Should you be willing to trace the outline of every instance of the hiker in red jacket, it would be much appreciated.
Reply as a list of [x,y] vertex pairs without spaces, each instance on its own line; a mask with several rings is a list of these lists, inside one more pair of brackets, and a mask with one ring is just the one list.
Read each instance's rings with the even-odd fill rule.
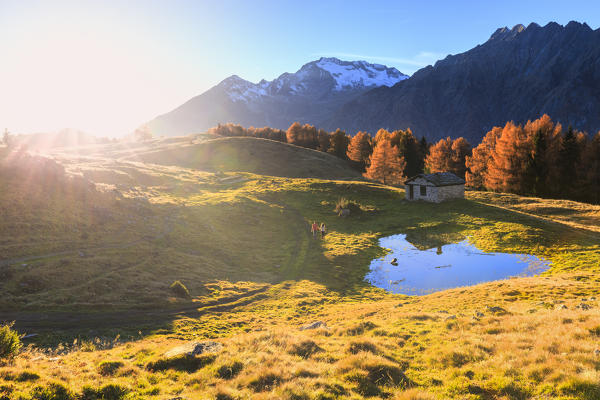
[[316,221],[314,221],[311,227],[311,231],[313,235],[313,237],[316,237],[320,229],[319,230],[319,226]]

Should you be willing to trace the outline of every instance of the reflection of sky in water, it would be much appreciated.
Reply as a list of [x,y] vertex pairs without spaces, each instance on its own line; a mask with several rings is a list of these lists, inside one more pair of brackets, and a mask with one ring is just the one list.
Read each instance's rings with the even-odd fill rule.
[[[445,245],[440,248],[434,248],[426,250],[419,250],[407,241],[405,234],[399,234],[380,239],[380,246],[392,250],[387,256],[373,260],[370,266],[370,271],[365,278],[371,284],[395,293],[414,295],[420,295],[455,287],[473,285],[478,283],[508,278],[512,276],[529,276],[537,274],[549,268],[550,262],[526,254],[490,253],[482,252],[466,240],[456,244]],[[389,263],[396,257],[398,266]]]

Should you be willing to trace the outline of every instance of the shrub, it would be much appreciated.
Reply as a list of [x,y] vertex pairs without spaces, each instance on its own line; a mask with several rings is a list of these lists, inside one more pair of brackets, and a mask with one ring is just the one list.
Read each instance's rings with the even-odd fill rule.
[[101,375],[105,376],[109,376],[113,375],[124,365],[122,362],[116,361],[104,361],[100,363],[98,367],[98,371]]
[[359,214],[362,210],[359,203],[355,202],[356,201],[349,200],[341,196],[336,202],[334,211],[339,217],[342,213],[342,210],[346,209],[350,210],[350,215],[354,215]]
[[31,393],[31,400],[75,400],[76,398],[75,394],[71,390],[60,383],[51,383],[46,386],[38,386],[33,389]]
[[231,379],[235,377],[240,373],[243,368],[243,363],[237,361],[228,364],[224,364],[220,366],[217,370],[217,376],[222,379],[227,379],[225,380]]
[[178,280],[176,280],[170,285],[170,289],[173,294],[177,297],[182,298],[191,298],[191,296],[187,288],[183,283]]
[[22,347],[21,341],[19,336],[17,332],[12,329],[13,323],[8,324],[0,326],[0,359],[5,359],[14,357]]
[[311,340],[306,340],[304,341],[293,345],[290,351],[290,355],[291,354],[297,355],[305,359],[309,358],[309,357],[318,352],[322,352],[324,350]]
[[170,369],[192,373],[207,365],[212,363],[216,359],[215,355],[200,356],[200,357],[188,355],[184,355],[180,356],[168,358],[163,358],[147,364],[146,369],[153,372],[162,371]]

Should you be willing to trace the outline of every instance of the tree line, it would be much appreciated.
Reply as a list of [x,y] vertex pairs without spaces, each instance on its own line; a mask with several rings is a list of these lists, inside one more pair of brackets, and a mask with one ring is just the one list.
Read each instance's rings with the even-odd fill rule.
[[452,172],[465,179],[467,186],[476,189],[552,198],[563,198],[600,204],[600,132],[592,137],[571,127],[565,129],[559,124],[555,124],[547,114],[522,126],[509,121],[504,127],[495,127],[484,136],[480,144],[473,148],[465,138],[452,139],[448,137],[430,145],[425,138],[417,139],[410,129],[391,131],[380,129],[374,137],[366,132],[359,132],[351,137],[339,129],[333,132],[328,132],[308,124],[293,123],[286,131],[272,128],[244,128],[240,125],[226,124],[211,128],[209,132],[225,136],[250,136],[275,140],[329,153],[346,160],[368,178],[386,184],[401,185],[405,179],[421,173]]

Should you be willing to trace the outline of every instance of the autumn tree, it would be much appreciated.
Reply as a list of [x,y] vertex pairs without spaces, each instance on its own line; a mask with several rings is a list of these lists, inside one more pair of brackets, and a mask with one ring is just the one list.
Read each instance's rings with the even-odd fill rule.
[[370,164],[364,175],[367,178],[386,184],[401,184],[405,178],[403,172],[406,166],[404,158],[400,157],[397,147],[392,146],[389,140],[379,140],[376,145],[370,158]]
[[472,150],[472,155],[466,157],[465,161],[466,171],[465,177],[467,186],[478,189],[483,189],[485,176],[487,173],[487,169],[492,157],[498,137],[502,134],[502,127],[495,127],[484,136],[481,143]]
[[496,143],[495,150],[492,155],[484,181],[487,188],[496,191],[518,193],[520,194],[526,191],[522,178],[525,176],[530,150],[530,144],[525,135],[523,128],[509,121],[503,129],[501,134]]
[[465,164],[465,160],[471,151],[471,147],[467,140],[461,137],[457,139],[453,140],[449,137],[442,139],[431,147],[425,161],[425,169],[429,172],[433,173],[438,172],[451,172],[459,176],[464,178],[466,169]]
[[308,124],[302,125],[298,122],[294,122],[288,129],[286,133],[286,138],[288,143],[308,148],[315,149],[318,147],[317,130],[314,126]]
[[356,163],[357,167],[360,171],[364,171],[368,164],[369,158],[373,150],[372,145],[372,140],[371,136],[367,133],[361,131],[356,134],[350,141],[347,151],[347,155],[348,159]]

